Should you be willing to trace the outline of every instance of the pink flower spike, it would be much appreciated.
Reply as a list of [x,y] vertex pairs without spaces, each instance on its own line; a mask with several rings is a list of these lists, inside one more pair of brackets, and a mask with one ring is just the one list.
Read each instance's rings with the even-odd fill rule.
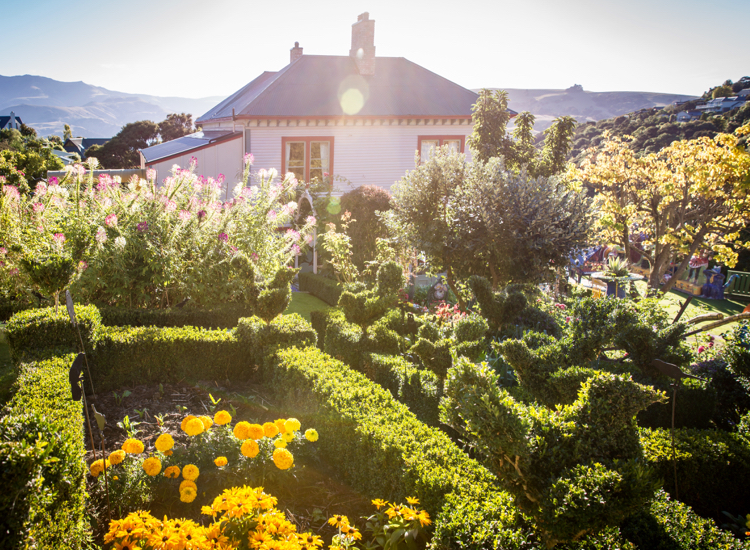
[[48,179],[48,184],[51,185],[59,185],[59,181],[58,178],[53,176]]
[[118,223],[118,219],[116,215],[114,213],[107,216],[106,216],[105,220],[105,224],[109,227],[116,227]]
[[56,244],[61,245],[66,241],[65,235],[61,233],[55,233],[53,237],[53,240]]
[[254,155],[251,153],[246,153],[244,156],[244,163],[247,165],[252,165],[254,162]]

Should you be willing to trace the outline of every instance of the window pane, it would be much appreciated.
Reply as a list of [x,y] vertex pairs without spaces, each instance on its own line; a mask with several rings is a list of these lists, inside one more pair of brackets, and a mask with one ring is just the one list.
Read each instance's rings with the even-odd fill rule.
[[444,140],[443,143],[444,146],[448,146],[451,151],[460,152],[460,141],[458,140]]
[[330,157],[330,142],[311,142],[310,178],[312,181],[316,178],[323,179],[325,173],[329,173]]
[[287,171],[293,173],[298,180],[303,181],[305,180],[305,142],[288,142],[286,145],[286,163]]
[[437,140],[422,140],[421,145],[420,157],[422,162],[426,162],[431,158],[434,153],[434,149],[440,144]]

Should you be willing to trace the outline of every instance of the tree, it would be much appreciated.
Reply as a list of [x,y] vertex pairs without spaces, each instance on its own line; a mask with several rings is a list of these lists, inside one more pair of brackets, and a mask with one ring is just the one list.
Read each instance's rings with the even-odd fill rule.
[[712,92],[712,98],[714,99],[722,97],[729,97],[733,95],[733,89],[732,91],[731,80],[729,84],[725,84],[716,88]]
[[66,123],[65,125],[64,123],[63,141],[65,141],[71,138],[72,136],[72,131],[70,126]]
[[712,249],[718,261],[733,267],[737,260],[737,250],[750,245],[739,240],[740,232],[750,220],[750,153],[737,146],[738,137],[750,133],[750,125],[745,125],[732,134],[719,134],[713,139],[705,137],[675,143],[657,153],[636,157],[628,147],[628,141],[610,137],[599,151],[591,151],[592,158],[584,162],[578,176],[593,186],[601,197],[601,215],[598,224],[604,238],[624,246],[627,256],[634,240],[631,235],[634,231],[639,233],[639,250],[651,264],[649,283],[652,288],[658,288],[670,265],[680,260],[675,273],[662,289],[667,293],[686,269],[691,256],[701,249]]
[[[136,168],[140,166],[140,159],[138,150],[148,147],[157,141],[159,133],[159,126],[152,121],[145,120],[125,124],[119,133],[106,143],[96,150],[97,158],[102,166],[111,169]],[[88,158],[90,149],[90,147],[86,154]]]
[[506,91],[483,89],[479,92],[479,97],[472,109],[472,119],[474,126],[473,130],[467,141],[472,150],[474,158],[481,162],[486,162],[491,158],[500,156],[509,157],[512,150],[513,144],[507,134],[506,127],[511,117],[508,107],[508,95]]
[[165,120],[158,124],[158,130],[162,142],[170,141],[189,134],[194,131],[193,126],[192,115],[184,113],[170,113]]

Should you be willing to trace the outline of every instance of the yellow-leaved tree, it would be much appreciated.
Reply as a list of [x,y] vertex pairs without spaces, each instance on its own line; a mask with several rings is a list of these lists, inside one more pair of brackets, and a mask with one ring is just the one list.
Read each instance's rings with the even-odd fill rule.
[[650,263],[649,285],[657,289],[670,265],[677,264],[676,272],[662,289],[667,293],[687,267],[690,257],[700,249],[712,249],[716,260],[733,268],[737,260],[737,250],[750,247],[750,242],[740,241],[740,232],[750,221],[750,153],[737,145],[740,136],[750,133],[749,124],[736,130],[734,134],[719,134],[712,139],[706,137],[676,142],[656,153],[638,156],[628,147],[629,137],[621,138],[610,137],[597,149],[593,149],[580,168],[572,168],[573,176],[591,185],[597,193],[600,212],[598,227],[603,241],[621,244],[629,259],[631,248],[636,248]]

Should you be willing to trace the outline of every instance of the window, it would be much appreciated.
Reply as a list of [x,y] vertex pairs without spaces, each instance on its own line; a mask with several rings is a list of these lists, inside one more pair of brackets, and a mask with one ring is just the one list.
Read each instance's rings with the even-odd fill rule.
[[425,162],[432,157],[435,148],[442,146],[447,146],[452,150],[464,153],[464,146],[465,136],[418,136],[418,149],[420,156],[421,162]]
[[316,178],[323,179],[326,174],[332,173],[333,165],[333,153],[334,137],[283,137],[282,142],[282,173],[292,172],[299,181],[309,182]]

